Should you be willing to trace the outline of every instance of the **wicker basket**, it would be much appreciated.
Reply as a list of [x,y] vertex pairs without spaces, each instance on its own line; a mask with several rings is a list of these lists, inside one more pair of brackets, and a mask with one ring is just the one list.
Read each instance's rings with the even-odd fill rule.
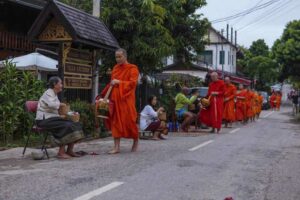
[[64,104],[60,106],[58,111],[59,115],[67,115],[67,114],[70,110],[70,105],[69,104],[65,104],[64,106]]
[[80,118],[80,114],[74,114],[76,113],[72,114],[68,114],[68,119],[72,120],[74,122],[79,122]]
[[195,104],[190,104],[189,106],[188,104],[188,109],[189,111],[193,111],[197,109],[196,108]]

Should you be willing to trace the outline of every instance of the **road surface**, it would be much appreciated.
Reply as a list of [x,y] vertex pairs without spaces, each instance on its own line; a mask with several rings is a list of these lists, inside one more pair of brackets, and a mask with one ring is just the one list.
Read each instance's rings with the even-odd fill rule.
[[80,158],[62,161],[52,158],[50,160],[34,161],[28,157],[20,158],[21,149],[12,150],[0,152],[0,199],[9,200],[120,200],[222,200],[226,197],[231,197],[235,200],[300,200],[300,124],[295,123],[290,116],[291,108],[287,107],[278,112],[264,111],[258,121],[244,126],[237,124],[232,129],[223,129],[221,134],[193,134],[193,136],[186,136],[182,134],[170,135],[169,140],[163,141],[141,140],[139,153],[129,153],[131,141],[122,141],[122,153],[117,155],[110,155],[106,154],[112,144],[111,139],[91,141],[77,146],[77,150],[94,151],[101,154],[93,156],[89,155]]

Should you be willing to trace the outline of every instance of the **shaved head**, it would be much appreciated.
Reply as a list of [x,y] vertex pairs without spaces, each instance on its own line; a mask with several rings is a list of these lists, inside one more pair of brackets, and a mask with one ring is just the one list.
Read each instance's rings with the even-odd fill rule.
[[213,81],[217,81],[218,79],[218,73],[216,72],[212,72],[210,76],[211,76],[211,80]]
[[239,84],[239,88],[241,91],[244,87],[243,84]]
[[224,82],[225,80],[226,85],[227,84],[231,83],[230,77],[225,77]]

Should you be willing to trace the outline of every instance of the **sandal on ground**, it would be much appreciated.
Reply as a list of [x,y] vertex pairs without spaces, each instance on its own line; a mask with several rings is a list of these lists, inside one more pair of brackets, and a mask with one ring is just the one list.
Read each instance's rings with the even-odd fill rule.
[[120,151],[112,150],[107,153],[109,154],[116,154],[120,153]]
[[63,159],[61,160],[66,159],[71,159],[72,157],[71,156],[66,154],[67,155],[59,155],[55,156],[59,159]]

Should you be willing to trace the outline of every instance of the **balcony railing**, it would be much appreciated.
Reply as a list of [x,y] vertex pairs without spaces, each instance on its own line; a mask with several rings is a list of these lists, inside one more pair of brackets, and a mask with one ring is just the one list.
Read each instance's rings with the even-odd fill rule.
[[29,51],[27,52],[34,51],[36,47],[36,45],[34,45],[28,40],[26,36],[20,35],[14,33],[8,32],[1,32],[0,30],[0,48],[12,50],[25,51]]

